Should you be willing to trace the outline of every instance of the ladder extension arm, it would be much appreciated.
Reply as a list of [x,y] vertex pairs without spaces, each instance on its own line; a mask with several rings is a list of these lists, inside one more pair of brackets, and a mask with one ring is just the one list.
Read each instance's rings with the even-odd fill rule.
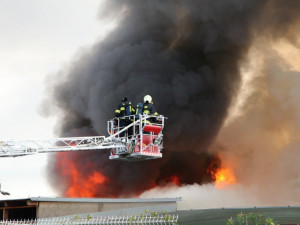
[[78,137],[62,138],[58,138],[39,140],[0,140],[0,157],[11,157],[41,153],[54,152],[72,151],[87,150],[91,150],[110,149],[115,147],[122,146],[120,144],[110,141],[112,140],[107,139],[103,136],[91,136],[89,137]]

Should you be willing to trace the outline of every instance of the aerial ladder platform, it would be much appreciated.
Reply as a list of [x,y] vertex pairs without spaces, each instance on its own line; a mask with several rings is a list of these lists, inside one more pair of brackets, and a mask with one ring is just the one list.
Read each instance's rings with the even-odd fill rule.
[[[0,140],[0,157],[12,157],[29,155],[41,153],[62,152],[78,151],[97,150],[110,150],[110,154],[109,159],[114,160],[133,161],[137,161],[162,158],[163,140],[163,130],[166,117],[162,116],[136,115],[132,115],[107,121],[107,129],[109,137],[101,136],[73,137],[44,139],[38,140],[33,139],[25,140]],[[122,128],[120,125],[121,120],[125,120],[130,121],[128,126]]]

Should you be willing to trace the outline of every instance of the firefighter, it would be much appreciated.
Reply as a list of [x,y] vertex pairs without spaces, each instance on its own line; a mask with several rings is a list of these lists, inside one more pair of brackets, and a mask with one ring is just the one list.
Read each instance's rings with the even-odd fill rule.
[[139,119],[141,114],[142,114],[143,110],[143,103],[138,103],[136,107],[136,117],[134,118]]
[[[149,95],[145,95],[144,98],[144,102],[142,103],[138,103],[136,110],[136,119],[139,119],[140,117],[140,115],[147,115],[154,116],[158,116],[158,113],[157,113],[153,104],[152,97]],[[157,119],[152,117],[148,118],[147,118],[145,122],[143,119],[142,123],[144,127],[145,124],[143,123],[150,124],[154,122],[157,122]],[[148,134],[150,132],[144,132],[144,134]],[[138,131],[138,127],[137,126],[136,131]]]
[[[149,95],[145,95],[144,97],[144,101],[142,110],[142,114],[145,115],[158,116],[158,113],[157,113],[153,104],[152,97]],[[156,118],[149,118],[148,121],[151,122],[155,122],[156,120]]]
[[[130,116],[135,114],[135,110],[132,106],[131,100],[130,102],[127,98],[128,97],[124,97],[119,105],[115,111],[115,118],[118,123],[118,119],[119,121],[119,126],[120,130],[129,125],[133,120],[134,119]],[[132,128],[131,126],[128,130],[128,132],[126,131],[123,132],[118,136],[123,137],[128,134],[131,135],[132,135]]]

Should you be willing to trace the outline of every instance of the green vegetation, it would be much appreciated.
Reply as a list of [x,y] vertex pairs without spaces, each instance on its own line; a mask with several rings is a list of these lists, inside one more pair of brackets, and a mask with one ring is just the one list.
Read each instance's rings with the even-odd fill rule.
[[[142,213],[138,215],[134,215],[130,217],[130,225],[145,225],[145,222],[147,222],[146,217],[147,215],[151,215],[151,217],[156,218],[164,218],[162,219],[166,222],[172,222],[170,221],[174,220],[174,215],[169,215],[167,211],[159,212],[152,212],[148,210],[145,210],[144,213]],[[178,225],[178,223],[176,222],[171,223],[174,225]]]
[[278,225],[274,222],[273,218],[267,217],[269,218],[264,218],[264,216],[260,214],[259,213],[255,214],[251,212],[247,214],[243,214],[242,212],[238,214],[237,215],[237,216],[233,218],[231,216],[231,218],[227,220],[226,225]]
[[[263,207],[241,208],[229,208],[207,209],[191,210],[177,211],[175,215],[178,215],[178,224],[183,225],[225,225],[229,218],[235,219],[235,225],[239,225],[236,220],[236,215],[241,213],[246,214],[252,213],[253,214],[260,214],[264,216],[265,219],[269,217],[274,219],[275,224],[279,223],[280,224],[300,224],[300,207],[294,207],[288,206],[286,207]],[[251,225],[250,221],[247,223]]]

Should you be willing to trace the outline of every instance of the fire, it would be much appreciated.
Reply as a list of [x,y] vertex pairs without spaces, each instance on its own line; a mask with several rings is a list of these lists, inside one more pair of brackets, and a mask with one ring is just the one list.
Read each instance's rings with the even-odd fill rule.
[[75,179],[79,177],[75,175],[77,174],[76,170],[73,177],[71,174],[71,180],[72,184],[69,186],[67,191],[66,192],[66,196],[69,197],[95,197],[95,193],[97,193],[97,188],[99,184],[103,184],[106,180],[106,178],[100,173],[96,171],[95,171],[90,175],[89,175],[85,178],[81,177],[77,180]]
[[153,185],[148,189],[152,189],[155,188],[159,186],[160,187],[176,186],[180,186],[181,184],[181,180],[180,176],[174,174],[174,175],[169,176],[162,179],[157,182],[153,183]]
[[235,176],[233,172],[230,168],[221,168],[217,170],[213,176],[214,176],[215,180],[215,186],[220,189],[224,189],[228,186],[235,184],[236,184],[236,180]]
[[[66,180],[67,184],[67,189],[65,193],[66,197],[96,197],[96,193],[98,193],[100,187],[103,189],[106,182],[109,180],[99,172],[94,170],[91,174],[83,174],[80,168],[76,167],[75,163],[71,159],[66,156],[66,153],[58,153],[57,155],[58,159],[56,166],[60,168],[59,169]],[[87,164],[87,167],[92,167],[92,164]]]
[[[225,166],[221,166],[221,161],[213,160],[210,165],[207,169],[206,171],[211,177],[215,182],[215,186],[220,189],[224,189],[229,186],[233,185],[237,183],[235,175],[231,167]],[[231,159],[230,163],[231,161],[230,165],[233,165],[233,161]],[[218,156],[219,159],[223,158],[219,156]],[[228,162],[225,164],[228,165]]]
[[172,183],[173,185],[180,186],[181,182],[180,183],[180,178],[178,176],[174,175],[166,179],[167,184],[168,183]]

